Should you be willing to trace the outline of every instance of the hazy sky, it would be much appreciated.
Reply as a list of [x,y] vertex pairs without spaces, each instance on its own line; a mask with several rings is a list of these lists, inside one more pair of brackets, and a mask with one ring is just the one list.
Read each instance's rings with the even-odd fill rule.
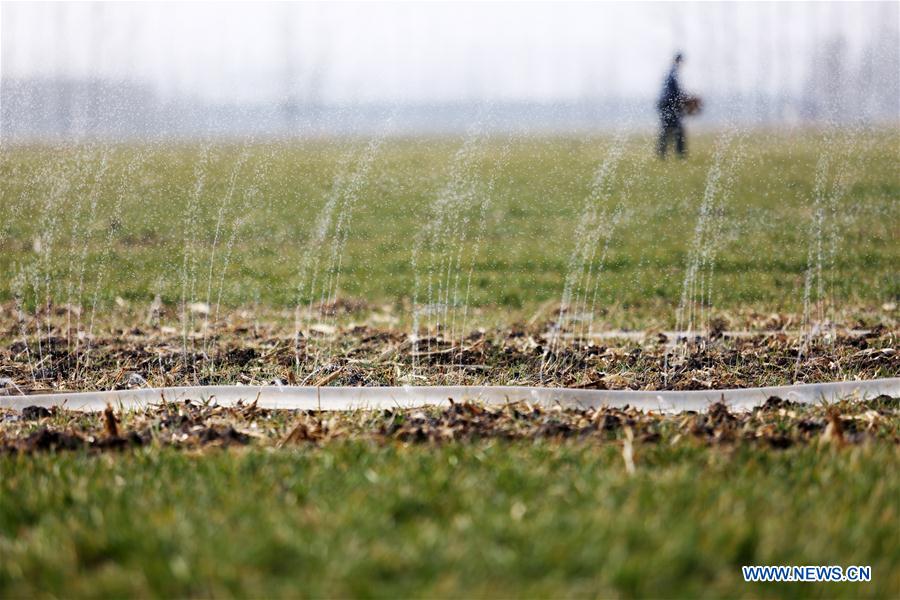
[[488,2],[242,3],[1,3],[2,47],[0,71],[4,77],[96,75],[149,82],[165,97],[189,95],[217,101],[272,100],[288,96],[337,102],[459,100],[568,100],[601,96],[645,96],[655,94],[674,49],[682,49],[687,57],[683,79],[688,87],[716,92],[753,89],[796,91],[805,83],[813,50],[838,34],[845,40],[849,57],[859,57],[866,43],[881,36],[897,51],[899,3],[634,3]]

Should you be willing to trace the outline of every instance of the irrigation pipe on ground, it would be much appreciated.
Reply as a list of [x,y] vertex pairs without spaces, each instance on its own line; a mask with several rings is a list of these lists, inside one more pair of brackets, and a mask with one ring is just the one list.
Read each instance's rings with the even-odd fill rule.
[[706,410],[711,404],[722,401],[733,411],[746,411],[762,404],[770,397],[806,404],[829,403],[847,399],[869,399],[882,395],[900,398],[900,378],[737,389],[716,389],[692,391],[624,391],[513,386],[413,386],[391,387],[303,387],[281,386],[211,386],[155,388],[73,393],[58,393],[0,397],[0,407],[21,410],[28,406],[59,407],[80,411],[101,411],[108,405],[125,410],[141,409],[165,402],[199,401],[229,406],[242,402],[246,404],[256,402],[259,408],[339,411],[448,405],[451,398],[455,401],[471,400],[493,405],[522,401],[545,406],[559,405],[565,408],[632,407],[642,410],[670,413]]

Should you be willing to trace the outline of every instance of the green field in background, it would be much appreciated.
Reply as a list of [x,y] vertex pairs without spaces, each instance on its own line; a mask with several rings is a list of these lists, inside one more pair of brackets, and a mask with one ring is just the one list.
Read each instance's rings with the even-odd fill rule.
[[[148,305],[156,294],[172,306],[186,299],[221,301],[224,306],[258,304],[276,308],[295,306],[305,259],[325,282],[334,234],[316,237],[314,229],[331,190],[356,172],[368,139],[347,139],[250,145],[218,143],[4,147],[0,161],[2,221],[0,225],[0,300],[19,295],[30,305],[50,293],[54,301],[109,307],[116,297]],[[597,306],[617,305],[638,314],[673,314],[679,300],[702,202],[721,134],[692,137],[689,160],[660,162],[652,154],[652,136],[582,138],[386,139],[372,156],[371,169],[360,179],[352,209],[343,214],[346,239],[340,258],[339,296],[408,304],[415,293],[414,246],[435,218],[434,202],[445,190],[467,184],[488,203],[461,210],[457,229],[469,232],[461,244],[449,234],[436,249],[439,253],[460,253],[464,281],[472,264],[470,305],[527,309],[560,297],[586,205],[604,214],[619,214],[597,290]],[[766,131],[738,132],[721,157],[723,174],[718,187],[712,304],[723,309],[746,306],[775,310],[799,310],[811,245],[822,240],[824,288],[831,302],[878,306],[899,296],[900,232],[900,132],[811,132],[788,136]],[[618,146],[623,152],[602,195],[590,195],[597,171]],[[821,235],[814,228],[817,171],[820,179]],[[837,201],[829,200],[836,184],[847,190]],[[466,143],[470,159],[459,161],[457,154]]]

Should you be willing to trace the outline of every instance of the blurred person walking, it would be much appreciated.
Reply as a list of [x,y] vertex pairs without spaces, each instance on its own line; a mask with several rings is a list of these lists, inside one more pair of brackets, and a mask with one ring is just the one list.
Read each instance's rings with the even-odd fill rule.
[[657,152],[660,158],[665,158],[670,138],[674,138],[675,150],[679,157],[684,157],[686,151],[684,130],[682,124],[682,117],[684,113],[686,96],[682,91],[678,79],[680,66],[683,61],[682,53],[676,53],[672,65],[665,79],[662,90],[657,103],[657,109],[660,116],[661,128],[657,148]]

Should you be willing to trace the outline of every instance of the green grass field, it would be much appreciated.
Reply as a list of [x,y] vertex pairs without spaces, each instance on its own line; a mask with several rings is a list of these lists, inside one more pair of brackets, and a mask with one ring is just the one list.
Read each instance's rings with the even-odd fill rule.
[[[256,144],[171,144],[2,147],[0,166],[0,390],[116,389],[140,381],[154,385],[312,380],[329,385],[403,384],[415,365],[406,344],[415,303],[428,311],[450,303],[460,340],[479,323],[496,328],[466,341],[466,361],[439,352],[418,360],[426,381],[684,388],[880,377],[900,373],[896,350],[900,252],[900,130],[874,132],[752,132],[694,137],[687,161],[656,161],[651,138],[387,139],[371,153],[362,139]],[[540,433],[513,438],[473,435],[420,443],[365,431],[283,447],[278,442],[305,415],[283,413],[275,426],[260,415],[213,415],[201,423],[165,415],[148,416],[144,446],[105,453],[87,447],[109,437],[99,419],[65,412],[35,420],[0,409],[0,597],[513,597],[900,597],[900,451],[896,400],[881,405],[847,404],[843,437],[832,432],[836,417],[825,409],[781,408],[738,431],[729,419],[707,429],[694,426],[695,415],[669,416],[645,431],[623,416],[610,431],[593,422],[582,438]],[[736,327],[800,329],[806,287],[813,320],[830,318],[872,333],[823,341],[800,354],[800,337],[720,341],[674,362],[662,342],[596,345],[561,351],[563,369],[545,381],[539,344],[561,301],[600,314],[605,327],[673,327],[692,267],[696,283],[686,298],[708,314],[740,314]],[[314,369],[296,363],[321,349],[311,335],[300,354],[291,339],[296,304],[336,300],[363,308],[345,312],[365,326],[338,325],[335,342]],[[865,584],[744,584],[739,567],[746,564],[872,566],[873,582]],[[189,441],[229,422],[245,433],[248,445],[194,444]],[[48,435],[79,435],[79,450],[58,450],[26,442],[42,429]],[[633,474],[625,467],[626,427],[635,427]],[[221,304],[208,327],[191,303]],[[440,320],[423,311],[422,328]]]
[[[719,406],[702,415],[659,416],[630,410],[538,409],[522,403],[492,408],[465,403],[439,408],[336,414],[175,405],[120,414],[113,426],[108,415],[81,416],[64,411],[15,419],[0,410],[0,591],[5,596],[228,596],[403,597],[790,596],[893,597],[900,588],[900,544],[896,535],[900,482],[891,469],[898,459],[899,402],[886,398],[811,408],[772,401],[753,413],[731,414]],[[863,584],[744,584],[739,567],[756,564],[871,565],[873,581]]]
[[[428,268],[440,269],[440,255],[459,253],[463,281],[472,267],[469,304],[501,310],[530,309],[561,296],[586,207],[594,207],[603,236],[592,246],[595,269],[608,245],[596,296],[598,307],[624,307],[630,319],[648,315],[672,322],[678,305],[719,136],[705,135],[693,140],[689,161],[660,163],[651,155],[651,137],[572,139],[563,138],[469,139],[460,158],[465,139],[387,140],[371,155],[370,170],[359,173],[367,141],[355,139],[275,145],[171,145],[8,148],[0,161],[5,218],[0,227],[0,271],[6,275],[0,299],[18,294],[27,302],[46,298],[46,283],[35,294],[35,281],[48,281],[53,301],[110,307],[116,297],[148,305],[157,293],[167,304],[178,305],[184,298],[232,306],[289,307],[319,295],[319,289],[339,265],[338,296],[376,302],[409,303],[416,293],[415,247],[437,215],[432,204],[449,189],[468,198],[419,257],[419,303],[427,302]],[[900,295],[896,233],[900,228],[900,177],[897,170],[900,134],[892,132],[807,132],[798,137],[760,131],[737,135],[723,152],[713,195],[712,229],[699,249],[715,247],[711,302],[714,307],[796,311],[802,306],[804,277],[812,256],[821,256],[823,290],[832,304],[878,306]],[[359,177],[347,211],[336,210],[319,237],[314,230],[332,189],[347,190],[354,175]],[[622,149],[600,193],[592,195],[592,181],[615,148]],[[313,285],[303,286],[303,265],[308,263]],[[343,242],[335,247],[340,214]],[[337,246],[339,264],[330,257]]]
[[[180,451],[152,449],[108,457],[79,454],[0,457],[0,550],[0,589],[6,597],[40,596],[467,597],[648,597],[895,597],[900,590],[899,549],[896,533],[900,484],[892,469],[899,457],[894,443],[868,445],[837,451],[807,447],[784,450],[658,445],[638,446],[636,475],[627,475],[618,445],[522,441],[493,443],[454,443],[429,448],[346,443],[302,450],[214,450],[198,455]],[[873,580],[864,584],[744,584],[739,567],[750,564],[872,565]]]

